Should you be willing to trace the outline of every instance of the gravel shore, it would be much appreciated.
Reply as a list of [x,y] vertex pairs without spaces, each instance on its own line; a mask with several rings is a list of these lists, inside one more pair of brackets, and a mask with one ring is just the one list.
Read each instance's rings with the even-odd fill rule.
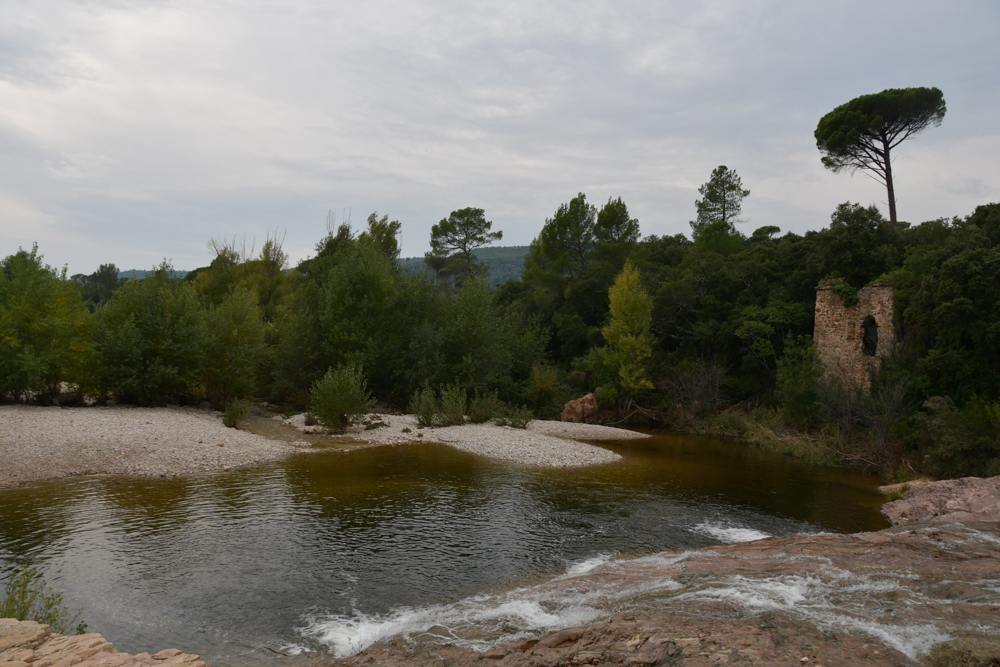
[[[310,443],[274,440],[242,430],[224,427],[219,412],[190,408],[139,408],[127,406],[72,408],[0,405],[0,488],[16,487],[51,479],[91,474],[165,477],[219,471],[278,460],[296,451],[315,450]],[[558,422],[532,421],[527,430],[483,424],[419,429],[413,415],[371,415],[386,426],[370,430],[353,426],[343,438],[375,445],[437,441],[479,455],[530,466],[571,467],[610,463],[622,458],[614,452],[573,439],[614,440],[648,437],[641,433],[595,425]],[[305,432],[322,432],[318,427],[305,427],[303,414],[283,421]]]
[[[418,442],[440,442],[468,452],[518,464],[543,467],[576,467],[603,464],[620,460],[621,456],[606,449],[576,440],[623,440],[649,437],[645,434],[623,429],[590,424],[536,420],[529,423],[527,429],[497,426],[491,423],[419,428],[414,415],[372,414],[366,421],[382,422],[385,426],[367,430],[361,425],[349,428],[343,437],[379,444],[402,444]],[[305,425],[304,413],[281,421],[308,433],[324,432],[322,427]]]
[[310,445],[276,441],[222,425],[220,412],[174,407],[163,408],[107,407],[67,408],[11,405],[0,407],[0,488],[21,486],[44,480],[87,474],[123,474],[148,477],[162,477],[225,470],[279,459]]

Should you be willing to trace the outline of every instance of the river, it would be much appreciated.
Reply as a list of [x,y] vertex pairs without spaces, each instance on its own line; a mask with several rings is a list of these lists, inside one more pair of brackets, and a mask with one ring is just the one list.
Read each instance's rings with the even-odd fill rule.
[[[886,527],[876,480],[845,469],[817,468],[723,441],[662,433],[650,439],[601,444],[623,455],[619,463],[582,469],[540,470],[502,464],[434,443],[300,454],[279,463],[220,474],[157,480],[122,478],[78,478],[0,492],[0,562],[9,570],[16,562],[35,565],[71,608],[81,610],[90,630],[104,633],[120,650],[133,652],[173,647],[201,655],[213,666],[296,661],[283,656],[342,655],[397,631],[444,621],[478,599],[480,608],[513,588],[531,585],[614,558],[773,536],[875,530]],[[532,618],[534,612],[510,610],[520,625],[543,627],[572,619],[572,609],[563,609],[566,619]]]

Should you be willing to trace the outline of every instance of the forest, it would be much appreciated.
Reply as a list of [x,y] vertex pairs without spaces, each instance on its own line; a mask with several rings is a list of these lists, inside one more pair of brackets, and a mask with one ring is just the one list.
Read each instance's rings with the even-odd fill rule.
[[[500,239],[481,209],[460,209],[433,227],[427,272],[407,269],[399,259],[398,222],[373,213],[362,230],[332,225],[309,259],[290,267],[279,236],[271,233],[258,252],[232,241],[212,239],[212,264],[180,278],[166,261],[141,279],[119,279],[117,266],[107,264],[91,275],[70,276],[45,264],[38,248],[20,249],[0,262],[0,397],[9,402],[57,403],[83,399],[142,405],[209,403],[218,410],[253,399],[301,410],[316,406],[316,394],[358,393],[361,408],[335,408],[344,417],[378,402],[383,409],[413,410],[421,399],[460,395],[542,418],[558,418],[564,402],[594,391],[602,421],[719,434],[804,457],[865,466],[891,477],[1000,475],[1000,204],[985,204],[964,216],[912,224],[886,220],[876,207],[843,202],[821,229],[800,235],[769,226],[741,230],[738,205],[747,194],[734,171],[721,166],[701,189],[690,236],[643,236],[620,197],[597,207],[582,193],[557,207],[531,244],[519,276],[492,287],[474,251]],[[869,283],[895,286],[896,351],[873,371],[870,390],[844,385],[824,375],[811,337],[817,285],[832,282],[845,301]]]

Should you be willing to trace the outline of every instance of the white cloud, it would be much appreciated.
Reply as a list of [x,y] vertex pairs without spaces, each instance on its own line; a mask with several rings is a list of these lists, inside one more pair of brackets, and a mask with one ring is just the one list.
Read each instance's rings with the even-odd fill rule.
[[843,3],[833,7],[781,2],[657,2],[629,5],[607,2],[349,2],[291,1],[152,2],[24,0],[0,3],[0,140],[12,148],[0,160],[0,175],[22,203],[5,212],[3,228],[10,238],[31,236],[41,214],[60,233],[44,239],[42,251],[85,272],[106,261],[143,268],[166,255],[186,269],[206,263],[209,237],[243,232],[262,238],[267,228],[286,227],[292,256],[307,254],[322,233],[326,209],[352,206],[357,224],[375,209],[404,221],[404,253],[422,254],[432,223],[460,206],[483,206],[508,243],[528,243],[557,205],[584,190],[595,203],[621,194],[649,234],[686,232],[698,186],[719,163],[737,169],[752,194],[745,207],[753,221],[799,231],[823,226],[836,202],[884,200],[875,183],[822,171],[811,134],[820,115],[858,94],[901,85],[938,85],[951,105],[944,126],[917,137],[899,159],[901,215],[914,219],[965,213],[988,197],[997,198],[993,120],[1000,49],[990,35],[1000,11],[986,1],[946,15],[930,2]]

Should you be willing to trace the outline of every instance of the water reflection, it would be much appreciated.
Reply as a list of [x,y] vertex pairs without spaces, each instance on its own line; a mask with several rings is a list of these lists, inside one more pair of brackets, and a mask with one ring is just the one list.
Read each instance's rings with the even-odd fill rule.
[[713,440],[664,435],[648,440],[604,444],[626,457],[619,463],[579,470],[534,470],[497,463],[441,445],[428,444],[303,454],[287,461],[219,475],[157,480],[107,478],[66,481],[0,493],[0,560],[35,563],[73,607],[82,607],[86,621],[128,652],[174,646],[206,656],[212,665],[241,664],[301,639],[297,630],[310,612],[384,614],[403,606],[443,604],[481,592],[493,592],[565,571],[568,564],[603,554],[637,554],[716,543],[725,530],[751,530],[773,535],[827,530],[849,532],[884,527],[874,481],[847,470],[815,469]]

